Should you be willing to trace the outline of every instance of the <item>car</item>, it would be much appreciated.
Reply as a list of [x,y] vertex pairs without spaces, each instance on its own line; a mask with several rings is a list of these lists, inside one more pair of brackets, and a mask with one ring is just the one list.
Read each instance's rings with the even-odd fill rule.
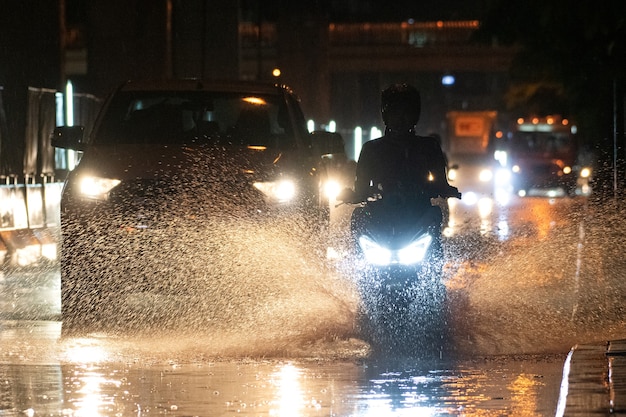
[[290,236],[299,231],[305,240],[318,235],[328,218],[328,201],[322,192],[323,156],[333,152],[340,138],[325,132],[309,133],[298,97],[288,86],[242,81],[168,80],[137,80],[123,83],[106,99],[90,133],[80,126],[61,126],[54,129],[52,146],[77,151],[80,161],[66,178],[61,198],[61,311],[64,330],[124,327],[140,314],[162,320],[154,308],[166,294],[179,295],[215,291],[224,275],[232,274],[233,263],[253,264],[273,251],[259,249],[280,234]]

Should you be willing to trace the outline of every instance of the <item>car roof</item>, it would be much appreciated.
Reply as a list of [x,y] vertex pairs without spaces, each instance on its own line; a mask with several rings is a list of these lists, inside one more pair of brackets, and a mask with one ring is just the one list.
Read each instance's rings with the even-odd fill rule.
[[212,91],[259,94],[274,94],[281,93],[294,94],[288,86],[266,82],[239,80],[213,80],[191,79],[164,79],[162,80],[129,80],[120,86],[119,91]]

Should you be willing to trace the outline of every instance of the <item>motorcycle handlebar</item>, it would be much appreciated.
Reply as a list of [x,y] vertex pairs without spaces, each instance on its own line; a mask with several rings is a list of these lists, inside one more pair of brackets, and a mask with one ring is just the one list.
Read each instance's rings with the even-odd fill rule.
[[461,199],[462,195],[461,191],[460,193],[456,188],[454,189],[456,190],[445,193],[441,193],[437,196],[439,197],[444,198],[456,198]]
[[[344,204],[360,204],[367,203],[372,198],[379,199],[383,196],[371,196],[365,199],[357,199],[360,201],[355,201],[355,197],[354,192],[350,189],[346,189],[343,193],[337,200],[341,202],[335,206],[338,207]],[[461,199],[462,193],[458,191],[457,187],[450,186],[445,192],[434,193],[430,198],[456,198]]]

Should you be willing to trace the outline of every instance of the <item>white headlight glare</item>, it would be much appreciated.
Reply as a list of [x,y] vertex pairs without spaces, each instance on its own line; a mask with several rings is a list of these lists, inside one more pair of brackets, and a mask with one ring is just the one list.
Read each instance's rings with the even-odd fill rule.
[[282,180],[284,181],[280,181],[276,184],[275,191],[275,195],[278,201],[284,202],[292,200],[295,195],[295,185],[292,181],[286,180]]
[[341,186],[337,181],[332,179],[328,179],[324,184],[324,192],[326,196],[329,200],[335,200],[341,190]]
[[296,187],[293,181],[285,179],[285,180],[262,182],[257,182],[253,185],[272,200],[281,203],[285,203],[291,201],[296,195]]
[[479,174],[479,180],[482,182],[488,182],[492,180],[493,176],[493,174],[491,170],[489,169],[482,169]]
[[359,244],[367,262],[371,264],[384,266],[385,265],[389,265],[391,261],[391,251],[385,248],[380,246],[370,238],[366,236],[359,236]]
[[475,205],[478,201],[478,196],[475,192],[469,191],[463,193],[462,199],[461,201],[465,204],[471,206]]
[[424,258],[432,241],[432,237],[428,234],[425,234],[418,239],[407,246],[403,248],[398,251],[398,261],[400,264],[407,265],[415,264],[421,262]]
[[591,174],[591,169],[587,167],[584,167],[580,172],[580,177],[583,178],[589,178]]
[[79,184],[79,192],[81,196],[96,200],[104,200],[108,198],[108,193],[115,187],[120,184],[121,180],[91,176],[87,176],[82,178]]
[[506,185],[510,184],[511,178],[511,172],[507,169],[499,169],[496,174],[495,179],[496,184],[501,185]]

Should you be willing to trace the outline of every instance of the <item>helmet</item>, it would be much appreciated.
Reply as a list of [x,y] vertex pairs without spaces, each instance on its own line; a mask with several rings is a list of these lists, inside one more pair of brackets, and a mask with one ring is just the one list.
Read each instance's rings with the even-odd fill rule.
[[381,112],[383,120],[387,125],[388,114],[396,112],[396,114],[400,112],[406,113],[413,122],[416,125],[420,117],[421,109],[421,99],[420,94],[415,87],[404,83],[405,84],[393,84],[381,92]]

